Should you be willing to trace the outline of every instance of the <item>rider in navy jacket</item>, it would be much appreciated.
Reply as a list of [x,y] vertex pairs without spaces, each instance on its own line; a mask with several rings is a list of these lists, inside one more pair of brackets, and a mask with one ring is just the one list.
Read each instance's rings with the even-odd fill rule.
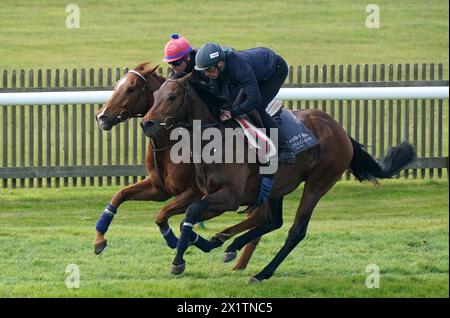
[[[195,58],[196,63],[195,69],[201,71],[211,80],[213,90],[220,95],[224,95],[234,102],[230,111],[224,111],[219,118],[224,121],[249,112],[256,109],[259,113],[264,126],[270,134],[270,128],[278,128],[279,145],[278,162],[291,164],[295,162],[295,156],[289,145],[286,137],[279,128],[278,124],[266,111],[267,106],[277,94],[288,74],[288,67],[283,58],[268,48],[257,48],[235,52],[231,50],[224,49],[218,44],[210,42],[200,47]],[[259,192],[252,207],[257,207],[267,200],[270,195],[273,183],[273,175],[263,175],[260,182]],[[241,95],[245,98],[242,102]]]
[[[269,133],[271,128],[279,128],[278,123],[273,119],[269,115],[266,111],[267,106],[277,94],[285,79],[287,77],[288,69],[287,65],[283,58],[270,49],[266,48],[257,48],[241,51],[225,50],[216,43],[208,42],[199,49],[196,56],[196,70],[203,70],[205,74],[211,81],[213,89],[219,92],[219,94],[228,96],[230,101],[234,101],[232,109],[224,112],[221,116],[221,120],[226,120],[249,112],[256,109],[259,113],[264,126]],[[278,163],[295,163],[295,156],[288,144],[285,135],[278,129],[279,143],[279,150]],[[245,99],[242,103],[240,93],[241,89],[245,95]]]
[[[258,83],[262,83],[268,81],[274,73],[277,60],[277,55],[271,50],[263,48],[256,48],[248,50],[236,52],[229,52],[226,56],[226,62],[222,71],[225,81],[229,81],[232,86],[244,89],[246,98],[243,103],[235,107],[230,111],[233,117],[245,114],[259,107],[262,103],[262,98]],[[238,96],[230,96],[233,101]]]

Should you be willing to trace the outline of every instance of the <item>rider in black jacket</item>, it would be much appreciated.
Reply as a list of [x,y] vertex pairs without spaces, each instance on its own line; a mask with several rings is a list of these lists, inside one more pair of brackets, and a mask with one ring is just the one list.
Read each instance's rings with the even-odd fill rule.
[[[195,69],[204,71],[204,73],[211,81],[212,88],[220,94],[224,94],[228,96],[231,101],[235,101],[242,89],[245,94],[245,98],[243,102],[234,102],[234,107],[229,111],[225,111],[221,116],[221,120],[226,120],[249,112],[255,109],[259,112],[263,124],[270,134],[270,128],[279,128],[278,124],[266,111],[267,105],[274,99],[288,74],[288,67],[283,58],[268,48],[257,48],[241,51],[225,50],[219,45],[215,43],[209,42],[200,47],[197,53]],[[281,164],[288,164],[295,163],[295,157],[282,131],[278,129],[279,143],[279,151],[278,162]]]
[[[224,121],[256,109],[260,115],[263,124],[269,134],[271,128],[278,129],[279,144],[278,163],[283,164],[295,164],[295,156],[286,137],[279,128],[278,124],[266,111],[267,106],[276,96],[288,74],[288,67],[283,58],[268,48],[256,48],[243,51],[236,51],[224,49],[216,43],[208,42],[198,49],[195,61],[195,70],[203,71],[205,76],[210,79],[211,87],[219,95],[224,95],[228,97],[233,106],[230,111],[224,111],[219,118]],[[252,207],[257,207],[267,200],[270,195],[273,183],[273,174],[262,175],[259,192]],[[246,99],[241,101],[241,95]]]

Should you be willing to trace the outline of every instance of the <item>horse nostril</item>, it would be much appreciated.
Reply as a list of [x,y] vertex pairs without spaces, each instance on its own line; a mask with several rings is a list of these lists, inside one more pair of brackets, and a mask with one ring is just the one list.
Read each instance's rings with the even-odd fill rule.
[[103,121],[108,117],[105,115],[99,115],[101,116],[96,116],[98,122],[99,121]]

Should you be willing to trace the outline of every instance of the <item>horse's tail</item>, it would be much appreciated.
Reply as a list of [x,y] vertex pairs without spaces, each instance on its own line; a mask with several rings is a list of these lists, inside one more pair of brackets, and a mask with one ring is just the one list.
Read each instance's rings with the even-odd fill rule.
[[350,137],[353,148],[353,155],[349,169],[350,172],[360,181],[368,180],[377,183],[376,178],[389,178],[395,175],[404,167],[416,160],[416,154],[414,148],[411,144],[404,142],[397,146],[390,149],[384,158],[379,162],[375,161],[364,149],[362,145]]

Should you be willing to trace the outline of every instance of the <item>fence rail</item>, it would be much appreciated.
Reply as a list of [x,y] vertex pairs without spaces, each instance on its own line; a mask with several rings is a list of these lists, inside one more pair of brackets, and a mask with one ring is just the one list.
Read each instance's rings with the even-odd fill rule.
[[[145,174],[144,166],[147,141],[143,135],[136,119],[117,126],[110,132],[104,132],[95,126],[95,113],[102,105],[88,104],[50,105],[0,106],[0,121],[2,125],[0,132],[0,187],[14,187],[52,186],[129,184],[143,178]],[[286,101],[285,106],[292,108],[314,108],[324,110],[334,117],[352,136],[366,146],[372,156],[379,158],[392,146],[407,140],[415,146],[420,160],[400,173],[403,178],[441,178],[448,175],[448,99],[424,99],[416,100],[322,100]],[[289,74],[284,87],[312,88],[351,87],[391,87],[448,86],[448,80],[443,80],[443,64],[428,64],[371,65],[289,66]],[[111,90],[114,82],[126,72],[127,68],[109,68],[105,69],[58,70],[3,70],[0,74],[0,93],[55,91]],[[343,177],[348,180],[351,175],[347,174]],[[159,74],[165,73],[160,67]]]

